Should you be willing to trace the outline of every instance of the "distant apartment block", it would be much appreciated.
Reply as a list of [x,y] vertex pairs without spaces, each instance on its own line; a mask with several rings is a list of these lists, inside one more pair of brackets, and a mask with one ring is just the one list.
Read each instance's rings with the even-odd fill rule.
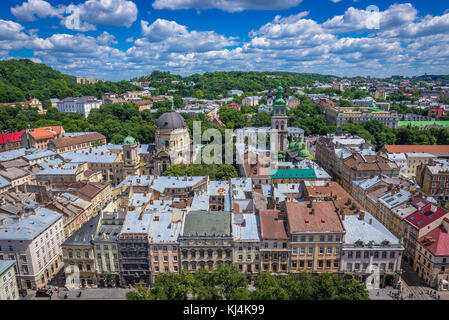
[[95,99],[83,97],[70,97],[62,100],[57,103],[57,108],[59,112],[66,113],[82,113],[84,118],[87,118],[92,109],[99,109],[102,103],[99,100]]
[[102,82],[104,82],[104,80],[100,79],[84,77],[74,77],[69,79],[69,82],[73,82],[79,84],[95,84],[101,81]]

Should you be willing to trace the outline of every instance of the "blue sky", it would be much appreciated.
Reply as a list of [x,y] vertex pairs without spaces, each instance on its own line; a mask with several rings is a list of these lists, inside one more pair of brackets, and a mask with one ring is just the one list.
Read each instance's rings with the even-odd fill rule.
[[47,64],[65,73],[81,76],[89,76],[112,80],[119,80],[147,74],[154,70],[166,70],[183,75],[221,70],[316,72],[341,76],[368,75],[382,77],[393,75],[449,74],[449,5],[447,1],[427,0],[401,1],[375,0],[72,0],[1,0],[0,5],[0,59],[27,57]]

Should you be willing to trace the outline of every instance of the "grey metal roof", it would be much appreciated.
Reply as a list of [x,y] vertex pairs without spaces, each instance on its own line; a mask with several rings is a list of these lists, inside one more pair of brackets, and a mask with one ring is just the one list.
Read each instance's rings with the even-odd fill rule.
[[0,276],[8,270],[15,264],[15,260],[0,260]]
[[223,211],[210,211],[206,212],[202,211],[192,211],[186,215],[184,224],[184,228],[182,236],[187,237],[205,236],[230,237],[231,235],[231,213]]
[[[178,242],[182,224],[182,221],[173,221],[173,214],[168,212],[158,212],[154,214],[152,224],[151,222],[150,238],[151,236],[150,243],[174,243]],[[155,216],[157,218],[155,221]]]
[[6,225],[0,225],[0,240],[32,240],[54,223],[63,216],[50,209],[40,207],[34,210],[34,215],[26,214],[20,221],[8,214],[0,214],[0,219],[6,219]]
[[234,241],[260,241],[261,238],[259,232],[259,217],[254,214],[234,214],[234,220],[232,224],[232,233]]
[[67,239],[66,239],[62,245],[63,247],[74,246],[89,246],[94,238],[95,236],[97,227],[100,219],[100,215],[96,216],[87,222],[83,224],[81,228],[76,231]]
[[179,114],[173,111],[169,111],[161,115],[156,122],[156,127],[159,129],[165,129],[172,130],[176,129],[187,128],[187,125],[185,119]]
[[[389,241],[393,245],[399,245],[400,243],[398,239],[385,227],[369,213],[365,212],[364,220],[359,220],[359,215],[346,215],[344,220],[342,221],[346,231],[345,240],[345,244],[353,244],[360,239],[365,245],[371,243],[369,242],[374,241],[374,243],[379,245],[385,240]],[[371,219],[372,224],[368,223]]]

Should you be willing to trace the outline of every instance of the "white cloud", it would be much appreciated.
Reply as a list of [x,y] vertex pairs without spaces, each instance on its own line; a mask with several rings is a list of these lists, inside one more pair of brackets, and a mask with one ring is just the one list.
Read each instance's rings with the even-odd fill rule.
[[174,36],[187,34],[187,27],[180,25],[174,21],[170,21],[162,19],[158,19],[150,25],[147,21],[143,20],[141,22],[142,33],[145,37],[151,41],[157,42]]
[[27,2],[23,2],[22,4],[15,7],[11,8],[11,12],[18,20],[23,21],[35,21],[39,18],[57,17],[61,17],[65,9],[64,6],[53,7],[49,2],[41,0],[28,0]]
[[167,9],[171,10],[186,9],[195,9],[199,10],[204,9],[218,9],[229,12],[238,12],[246,10],[282,10],[297,6],[303,1],[301,0],[155,0],[153,4],[153,8],[158,9]]
[[372,32],[389,30],[389,29],[401,26],[406,26],[415,20],[418,12],[410,3],[406,4],[396,4],[392,5],[386,10],[382,12],[378,12],[366,10],[362,10],[351,7],[343,14],[345,15],[336,16],[324,22],[322,27],[332,32],[340,34],[345,33],[363,32],[374,31]]

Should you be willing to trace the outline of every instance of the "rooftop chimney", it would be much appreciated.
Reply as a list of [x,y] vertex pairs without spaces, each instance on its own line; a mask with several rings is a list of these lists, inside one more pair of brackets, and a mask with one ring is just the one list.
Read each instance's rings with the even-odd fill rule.
[[365,214],[362,210],[359,215],[359,220],[362,220],[363,222],[365,215]]
[[369,219],[369,223],[371,226],[372,222],[372,218]]

